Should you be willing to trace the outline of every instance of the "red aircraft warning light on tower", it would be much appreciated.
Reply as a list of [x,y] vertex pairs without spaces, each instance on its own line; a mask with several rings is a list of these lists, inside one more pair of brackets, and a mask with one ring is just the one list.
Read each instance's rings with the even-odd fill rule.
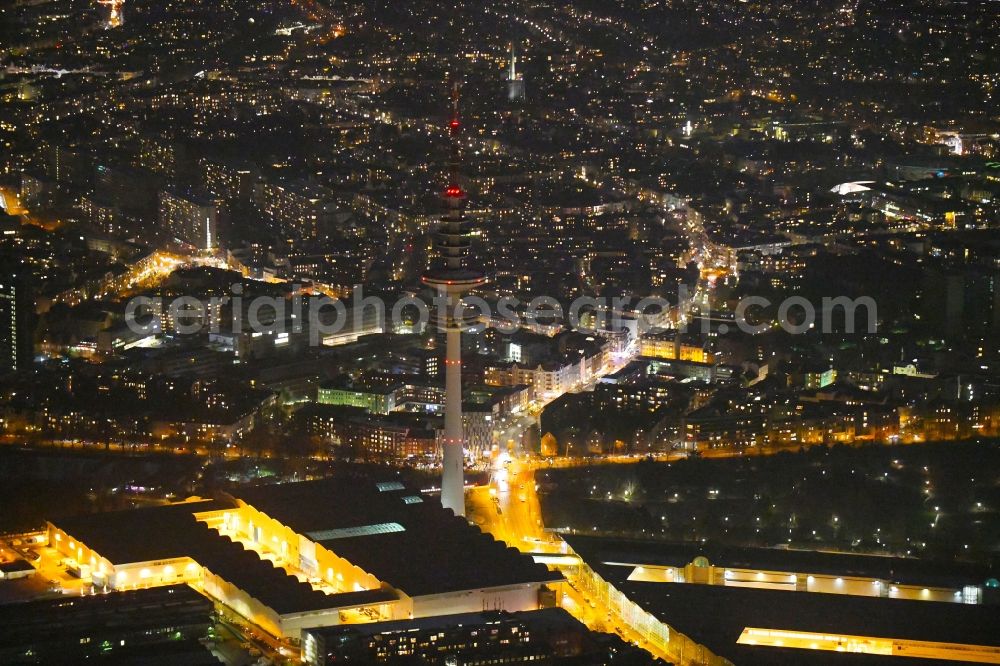
[[486,277],[482,272],[469,266],[467,261],[471,243],[469,224],[464,212],[466,195],[461,186],[459,176],[461,151],[460,144],[459,87],[457,83],[452,86],[452,112],[449,127],[451,143],[451,153],[448,183],[444,191],[448,209],[434,238],[439,263],[423,276],[423,282],[438,291],[448,306],[436,316],[446,337],[445,380],[445,408],[441,497],[442,505],[460,516],[464,516],[464,441],[462,409],[461,332],[469,326],[459,305],[464,294],[486,282]]

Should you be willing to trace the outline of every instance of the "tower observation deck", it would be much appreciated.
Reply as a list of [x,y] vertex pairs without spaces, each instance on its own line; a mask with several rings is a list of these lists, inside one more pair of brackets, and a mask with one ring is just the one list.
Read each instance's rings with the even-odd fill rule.
[[441,497],[442,505],[460,516],[464,516],[464,439],[462,412],[461,333],[467,326],[461,307],[462,295],[486,282],[485,274],[470,265],[469,256],[471,245],[469,222],[464,213],[466,195],[459,182],[459,174],[461,153],[459,140],[461,128],[459,112],[459,88],[456,83],[451,90],[452,110],[449,128],[451,143],[449,179],[443,195],[447,203],[447,211],[435,236],[436,264],[423,276],[422,281],[437,291],[446,305],[444,312],[438,311],[437,320],[446,337],[445,374],[445,408]]

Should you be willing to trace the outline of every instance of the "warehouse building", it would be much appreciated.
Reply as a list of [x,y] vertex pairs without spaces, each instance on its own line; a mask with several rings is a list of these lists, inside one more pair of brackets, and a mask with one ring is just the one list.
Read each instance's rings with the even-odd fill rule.
[[376,620],[395,620],[488,610],[524,611],[553,603],[561,577],[487,535],[442,508],[437,498],[423,496],[394,481],[377,483],[355,478],[335,478],[318,481],[260,486],[211,500],[195,500],[159,507],[81,516],[48,524],[49,543],[79,575],[99,589],[124,590],[187,582],[274,636],[297,645],[302,629]]
[[585,593],[625,612],[627,622],[633,616],[656,620],[665,628],[665,650],[713,666],[775,666],[807,664],[838,666],[943,664],[961,662],[1000,664],[1000,619],[996,579],[984,578],[989,572],[974,566],[928,562],[915,559],[757,548],[733,548],[707,545],[642,542],[573,536],[566,539],[580,559],[581,587]]

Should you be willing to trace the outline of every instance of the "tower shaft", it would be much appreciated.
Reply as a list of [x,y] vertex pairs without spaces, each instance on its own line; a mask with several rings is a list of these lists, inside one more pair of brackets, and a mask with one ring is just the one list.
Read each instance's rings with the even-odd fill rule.
[[[443,506],[450,509],[457,515],[464,516],[464,436],[462,406],[461,363],[461,330],[456,327],[446,331],[445,389],[446,395],[444,429],[443,466],[441,500]],[[449,298],[449,310],[453,309],[452,298]]]

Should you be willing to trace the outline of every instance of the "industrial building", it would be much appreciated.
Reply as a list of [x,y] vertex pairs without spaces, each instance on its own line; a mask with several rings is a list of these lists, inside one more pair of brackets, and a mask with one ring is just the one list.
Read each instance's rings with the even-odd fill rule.
[[976,567],[936,563],[916,559],[757,548],[736,548],[599,539],[573,536],[566,540],[581,559],[581,586],[589,596],[622,609],[647,622],[658,621],[665,645],[699,663],[721,666],[774,666],[808,664],[839,666],[898,663],[913,666],[955,662],[1000,663],[1000,590],[985,570]]
[[91,581],[95,589],[122,590],[187,583],[290,646],[297,646],[303,629],[357,622],[406,619],[489,610],[524,611],[554,603],[561,577],[490,537],[443,508],[436,498],[424,496],[393,480],[379,483],[359,478],[337,477],[324,480],[247,488],[212,500],[195,499],[165,506],[74,517],[47,525],[49,544],[82,579]]

